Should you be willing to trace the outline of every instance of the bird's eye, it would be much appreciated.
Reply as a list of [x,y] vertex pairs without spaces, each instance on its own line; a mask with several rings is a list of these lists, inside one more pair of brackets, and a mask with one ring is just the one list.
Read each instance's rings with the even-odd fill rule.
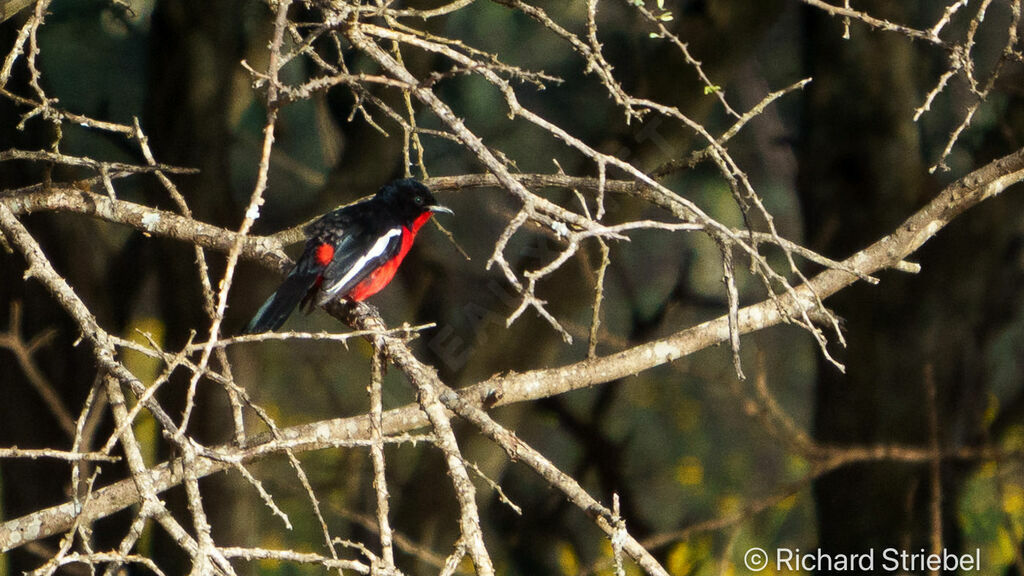
[[425,201],[425,199],[421,196],[416,196],[414,200],[417,205],[423,205]]

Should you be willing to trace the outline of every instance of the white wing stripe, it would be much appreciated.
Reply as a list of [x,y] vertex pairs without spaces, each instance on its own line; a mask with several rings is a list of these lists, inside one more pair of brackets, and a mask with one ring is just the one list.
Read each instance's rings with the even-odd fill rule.
[[402,227],[397,227],[391,229],[377,240],[367,253],[359,258],[342,278],[324,290],[324,297],[333,297],[341,287],[346,285],[372,260],[380,256],[386,251],[391,239],[402,234]]

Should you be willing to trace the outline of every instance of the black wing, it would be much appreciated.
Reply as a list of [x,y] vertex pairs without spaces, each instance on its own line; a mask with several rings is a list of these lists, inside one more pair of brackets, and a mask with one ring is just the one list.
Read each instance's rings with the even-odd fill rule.
[[354,288],[390,260],[399,254],[401,248],[403,228],[396,224],[391,226],[372,226],[362,234],[346,234],[335,247],[334,258],[323,272],[318,304],[322,305],[338,296],[345,296]]
[[[322,278],[317,302],[320,306],[335,298],[344,296],[381,266],[398,254],[401,247],[403,229],[399,222],[378,202],[371,200],[348,205],[326,215],[306,228],[306,233],[310,238],[306,246],[306,253],[317,250],[322,244],[329,243],[334,249],[333,258],[326,268],[317,268],[316,273]],[[302,259],[316,265],[316,258],[307,258],[305,253]]]
[[326,267],[317,258],[317,250],[325,243],[329,243],[333,246],[344,243],[344,239],[347,234],[362,235],[366,226],[361,223],[372,209],[367,207],[367,199],[337,209],[323,216],[305,228],[304,232],[308,238],[304,251],[278,290],[267,299],[254,316],[246,328],[245,333],[261,333],[280,328],[300,302],[304,302],[313,290]]

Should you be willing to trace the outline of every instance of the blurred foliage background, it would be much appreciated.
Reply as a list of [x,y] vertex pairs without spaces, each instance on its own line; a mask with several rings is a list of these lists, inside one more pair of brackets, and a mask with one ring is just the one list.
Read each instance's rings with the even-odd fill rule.
[[[724,558],[742,575],[742,553],[751,546],[856,551],[885,547],[928,548],[931,531],[929,465],[883,460],[850,464],[821,476],[812,462],[767,430],[751,408],[752,384],[737,382],[727,348],[711,349],[616,383],[495,411],[496,417],[604,501],[619,493],[627,526],[675,574],[714,574]],[[769,107],[728,146],[762,195],[782,235],[831,257],[843,258],[889,232],[951,180],[1023,144],[1020,65],[1008,70],[948,159],[951,171],[928,173],[962,115],[967,89],[953,84],[916,124],[912,115],[948,64],[942,50],[854,23],[846,40],[842,21],[795,1],[665,0],[675,18],[669,23],[739,111],[773,91],[809,76],[813,82]],[[992,445],[1011,451],[1024,450],[1024,197],[1013,189],[961,217],[919,252],[920,275],[884,272],[879,287],[860,283],[827,302],[844,320],[848,346],[831,348],[848,366],[844,375],[824,360],[807,333],[784,325],[743,338],[743,357],[748,373],[764,380],[785,411],[823,445],[928,445],[930,407],[937,414],[943,448]],[[264,70],[271,12],[261,3],[236,0],[132,0],[130,11],[104,1],[55,1],[41,34],[43,84],[68,110],[128,124],[138,117],[160,162],[200,168],[200,174],[176,178],[198,220],[236,228],[256,176],[265,109],[240,61]],[[498,189],[461,191],[441,198],[457,215],[444,223],[469,259],[431,225],[391,286],[373,300],[390,324],[436,322],[413,346],[455,388],[498,373],[559,365],[584,358],[598,251],[591,247],[538,291],[577,339],[571,347],[532,314],[506,329],[512,293],[499,273],[483,267],[516,204]],[[77,216],[44,213],[25,220],[103,325],[128,338],[146,330],[172,350],[205,323],[191,246]],[[423,25],[430,31],[497,54],[506,62],[564,78],[544,91],[522,88],[522,102],[587,143],[649,170],[702,146],[693,133],[660,120],[625,124],[620,110],[564,44],[521,13],[483,0]],[[401,129],[384,134],[353,113],[351,93],[338,88],[282,109],[266,201],[254,233],[270,234],[375,191],[385,180],[403,175]],[[724,314],[726,308],[718,249],[703,235],[645,231],[612,246],[600,353],[609,353]],[[517,516],[486,486],[480,490],[485,537],[502,575],[610,573],[611,548],[589,521],[531,472],[509,461],[484,438],[460,434],[465,454],[525,512]],[[366,412],[370,348],[365,343],[293,342],[235,347],[235,377],[283,426]],[[984,573],[1018,573],[1024,527],[1024,478],[1019,457],[996,461],[947,460],[941,465],[943,543],[954,550],[982,549]],[[672,46],[652,37],[627,2],[607,0],[598,13],[600,39],[623,87],[632,94],[675,105],[717,134],[732,123]],[[318,525],[282,458],[252,467],[296,525],[286,531],[243,481],[225,474],[202,482],[218,543],[316,550],[323,548]],[[500,94],[475,76],[455,76],[435,89],[486,143],[503,151],[522,172],[597,174],[592,163],[526,123],[508,121]],[[394,528],[424,550],[445,550],[457,536],[452,492],[439,452],[403,445],[387,449]],[[20,255],[0,256],[0,326],[6,326],[11,302],[23,303],[25,335],[55,328],[55,337],[42,368],[74,413],[93,384],[94,365],[73,327],[37,284],[23,281]],[[370,459],[364,450],[328,450],[301,455],[335,535],[360,541],[374,526]],[[14,357],[0,350],[0,446],[59,446],[62,437],[45,405],[32,394]],[[8,519],[67,499],[67,465],[50,461],[0,461],[0,517]],[[743,225],[728,188],[710,166],[670,174],[664,182],[724,223]],[[243,262],[230,302],[225,331],[237,333],[280,278]],[[60,148],[67,154],[139,163],[137,153],[95,130],[67,130]],[[51,124],[33,120],[18,130],[20,108],[1,100],[0,148],[40,148],[53,138]],[[939,18],[942,2],[860,0],[857,9],[924,29]],[[478,162],[453,142],[423,137],[430,176],[481,172]],[[223,396],[209,389],[200,399],[200,439],[210,444],[231,441]],[[1004,42],[1009,2],[995,1],[977,37],[977,61],[992,62]],[[513,265],[531,269],[552,259],[559,247],[545,235],[523,233],[507,250]],[[185,558],[156,530],[139,544],[170,574],[185,571]],[[118,184],[120,198],[169,208],[155,181],[134,177]],[[638,200],[609,198],[609,221],[666,217]],[[546,2],[551,18],[580,33],[586,18],[585,2]],[[0,164],[0,185],[7,190],[42,177],[38,164]],[[0,574],[16,574],[40,564],[40,549],[20,549],[0,559]],[[392,371],[385,380],[385,409],[415,401],[400,372]],[[98,546],[116,546],[129,516],[125,512],[96,524]],[[336,321],[318,312],[289,320],[292,328],[337,330]],[[318,569],[266,562],[251,565],[252,574],[320,573]],[[420,75],[440,65],[435,57],[409,51],[405,64]],[[764,298],[758,280],[740,274],[741,302]],[[404,563],[414,574],[436,572],[426,553]],[[20,24],[18,17],[0,25],[0,45],[10,46]],[[180,406],[184,379],[163,392],[166,407]],[[161,369],[140,356],[129,360],[137,374]],[[375,73],[375,65],[353,55],[350,68]],[[572,201],[570,190],[542,191],[561,204]],[[150,421],[154,462],[165,459]],[[930,369],[938,398],[928,401],[926,372]],[[396,92],[380,89],[378,96],[401,108]],[[299,80],[310,71],[291,65],[283,73]],[[440,125],[425,111],[416,120],[426,128]],[[181,509],[184,500],[178,488],[165,497]],[[54,180],[77,176],[58,168]]]

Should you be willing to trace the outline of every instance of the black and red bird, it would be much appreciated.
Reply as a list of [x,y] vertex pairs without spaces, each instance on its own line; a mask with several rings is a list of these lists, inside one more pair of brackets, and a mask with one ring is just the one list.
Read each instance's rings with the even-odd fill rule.
[[305,228],[307,239],[304,251],[281,286],[260,308],[245,330],[250,335],[279,329],[299,303],[322,305],[336,298],[359,302],[378,292],[388,284],[411,247],[417,233],[434,212],[453,213],[449,209],[439,205],[429,188],[414,179],[401,179],[385,185],[371,198],[344,206],[326,214]]

